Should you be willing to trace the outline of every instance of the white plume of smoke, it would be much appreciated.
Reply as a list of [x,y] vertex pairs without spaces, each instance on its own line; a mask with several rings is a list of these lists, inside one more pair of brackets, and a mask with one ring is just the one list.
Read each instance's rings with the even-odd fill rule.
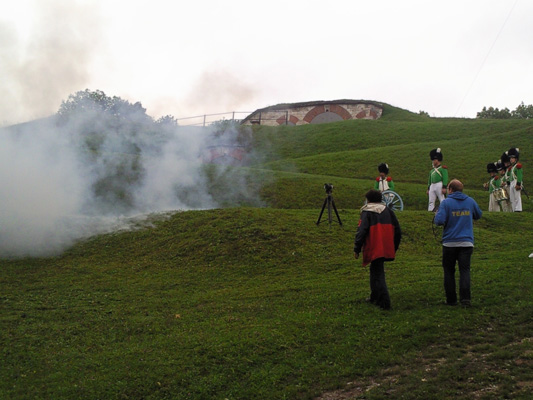
[[57,136],[49,136],[42,132],[35,132],[31,135],[13,135],[2,133],[0,143],[0,254],[15,255],[54,253],[64,246],[69,233],[56,230],[63,217],[79,212],[79,201],[85,196],[80,173],[72,151],[68,151],[63,137]]
[[[145,160],[146,173],[143,186],[137,191],[135,200],[140,212],[155,212],[163,210],[201,208],[215,208],[216,203],[207,192],[205,178],[200,172],[203,166],[201,155],[204,148],[209,130],[192,131],[188,129],[181,129],[176,131],[163,148],[160,155],[151,157]],[[191,192],[196,192],[197,196],[194,203],[184,203],[183,196]]]
[[[58,126],[55,117],[0,130],[0,257],[50,256],[59,254],[78,240],[97,234],[125,228],[138,223],[138,216],[174,210],[205,209],[219,206],[220,202],[210,192],[201,155],[206,148],[223,140],[227,144],[235,139],[233,134],[215,135],[208,129],[189,130],[175,127],[157,135],[150,128],[155,124],[146,124],[147,131],[99,126],[98,120],[89,112],[89,119],[79,118],[65,126]],[[241,196],[251,199],[255,194],[245,192],[242,175],[234,179],[228,176],[232,171],[222,167],[217,170],[231,182],[237,182]],[[77,133],[84,124],[90,124],[96,134],[88,138]],[[225,201],[232,194],[227,191]],[[106,135],[98,136],[104,130]]]
[[[63,98],[78,88],[86,85],[89,80],[91,64],[97,49],[101,49],[104,44],[101,18],[99,9],[93,4],[75,1],[52,0],[48,1],[29,1],[22,16],[0,15],[0,70],[2,74],[0,81],[0,127],[49,115],[55,111]],[[4,10],[8,11],[12,4],[8,1]],[[21,25],[26,28],[24,32],[19,29]]]

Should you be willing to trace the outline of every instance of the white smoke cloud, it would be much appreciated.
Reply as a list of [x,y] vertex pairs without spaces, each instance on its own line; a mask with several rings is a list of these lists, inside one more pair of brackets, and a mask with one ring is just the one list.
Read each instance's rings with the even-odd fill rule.
[[136,193],[136,203],[142,212],[149,212],[172,209],[189,209],[193,205],[182,202],[179,196],[181,191],[190,192],[194,191],[197,195],[194,208],[212,208],[217,204],[206,191],[205,177],[200,172],[203,166],[201,155],[206,143],[206,137],[209,131],[184,129],[177,131],[163,148],[161,154],[156,157],[150,157],[145,162],[146,173],[144,184]]
[[203,71],[193,85],[185,99],[184,104],[196,105],[201,104],[204,110],[212,110],[215,112],[242,111],[242,108],[251,103],[259,93],[257,89],[251,84],[246,82],[244,78],[222,68],[214,70],[209,70]]
[[8,8],[16,8],[12,2],[6,3],[6,10],[0,17],[0,69],[2,76],[0,84],[0,126],[6,125],[43,117],[53,114],[64,97],[87,84],[90,78],[91,63],[95,56],[97,49],[101,50],[103,42],[103,22],[98,7],[91,3],[57,0],[48,1],[23,1],[25,7],[19,10],[20,15],[13,13],[11,20]]
[[[2,132],[0,138],[0,212],[0,254],[14,255],[54,253],[69,242],[69,234],[57,228],[65,216],[74,215],[79,212],[79,203],[86,191],[82,184],[81,174],[73,153],[63,138],[57,135],[52,135],[45,129],[16,135]],[[49,126],[48,121],[41,121],[40,127]]]
[[[154,136],[153,131],[133,131],[104,126],[88,112],[89,119],[80,118],[64,126],[58,125],[55,117],[0,129],[0,257],[46,256],[59,254],[78,240],[97,234],[131,227],[150,214],[178,210],[215,208],[232,197],[231,189],[238,190],[237,198],[249,200],[256,195],[248,192],[241,173],[233,179],[231,170],[222,166],[217,170],[215,180],[223,177],[233,184],[224,193],[224,199],[216,198],[210,192],[201,156],[207,147],[223,143],[228,146],[235,142],[236,134],[230,128],[227,134],[213,135],[213,130],[197,128],[170,128],[164,135]],[[104,140],[97,142],[98,151],[86,146],[87,138],[78,133],[84,124],[88,124],[97,132],[107,132]]]

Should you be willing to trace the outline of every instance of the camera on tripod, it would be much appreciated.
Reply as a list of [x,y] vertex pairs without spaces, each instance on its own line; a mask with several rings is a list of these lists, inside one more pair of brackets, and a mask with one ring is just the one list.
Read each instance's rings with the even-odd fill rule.
[[332,221],[332,211],[333,209],[337,217],[337,222],[342,226],[342,222],[341,220],[334,202],[332,194],[333,186],[331,183],[325,183],[324,188],[326,192],[326,198],[323,205],[318,219],[315,225],[319,225],[321,220],[322,215],[327,205],[328,215],[328,219],[330,226]]

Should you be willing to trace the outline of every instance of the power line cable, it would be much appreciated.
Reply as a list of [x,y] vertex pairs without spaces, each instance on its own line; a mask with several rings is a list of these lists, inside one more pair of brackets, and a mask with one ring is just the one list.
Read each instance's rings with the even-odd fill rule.
[[458,107],[454,115],[456,117],[461,108],[463,104],[470,92],[479,75],[491,53],[499,37],[503,30],[513,11],[515,7],[519,0],[515,0],[515,1],[505,20],[491,46],[483,61],[474,78],[465,94]]

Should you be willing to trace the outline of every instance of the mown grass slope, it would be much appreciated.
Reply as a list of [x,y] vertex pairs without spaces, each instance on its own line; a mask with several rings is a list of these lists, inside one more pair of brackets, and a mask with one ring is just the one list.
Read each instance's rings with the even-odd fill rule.
[[[280,172],[305,174],[294,180],[298,188],[291,191],[310,194],[306,186],[315,182],[319,175],[321,179],[328,178],[339,190],[349,187],[349,192],[358,194],[355,199],[352,195],[346,199],[354,209],[360,203],[365,190],[372,187],[375,178],[378,174],[377,165],[384,161],[390,166],[390,175],[395,182],[397,191],[410,209],[423,209],[427,207],[426,191],[428,175],[431,168],[429,151],[440,146],[444,155],[443,164],[447,166],[450,178],[458,178],[464,183],[468,193],[482,205],[488,206],[488,196],[481,186],[490,179],[485,169],[488,163],[497,161],[503,153],[511,147],[522,149],[520,161],[524,164],[527,184],[527,168],[531,163],[531,146],[533,142],[533,124],[528,120],[481,120],[459,119],[432,119],[386,106],[383,117],[376,121],[347,121],[316,126],[310,125],[297,127],[283,126],[278,128],[262,127],[255,132],[256,147],[262,149],[261,167]],[[280,190],[285,190],[295,176],[278,175],[279,179],[273,180]],[[525,198],[524,209],[531,211],[531,202]],[[339,204],[346,193],[335,195]],[[279,207],[292,207],[290,202],[282,205],[274,202]],[[274,189],[265,189],[271,193]]]
[[[440,246],[432,234],[431,215],[425,211],[425,178],[429,167],[429,149],[441,146],[451,173],[467,182],[466,191],[482,203],[488,195],[478,188],[486,178],[485,165],[511,146],[521,147],[526,169],[532,125],[527,121],[434,120],[389,107],[381,121],[351,121],[320,126],[261,128],[255,132],[256,148],[267,150],[262,161],[241,171],[246,190],[225,209],[181,212],[153,217],[153,227],[99,236],[78,244],[59,257],[0,261],[0,399],[44,398],[217,399],[393,398],[528,399],[531,392],[533,352],[533,302],[531,291],[533,280],[533,241],[531,204],[524,198],[525,213],[486,213],[475,225],[476,247],[472,261],[472,308],[443,307],[442,272],[440,268]],[[387,264],[387,280],[394,310],[385,312],[363,302],[368,293],[368,271],[352,258],[352,245],[364,192],[373,184],[378,162],[387,161],[407,208],[397,214],[405,236],[396,261]],[[343,224],[315,224],[325,195],[323,184],[331,181]],[[257,191],[266,207],[241,207]],[[211,189],[222,196],[228,183],[222,176]]]

